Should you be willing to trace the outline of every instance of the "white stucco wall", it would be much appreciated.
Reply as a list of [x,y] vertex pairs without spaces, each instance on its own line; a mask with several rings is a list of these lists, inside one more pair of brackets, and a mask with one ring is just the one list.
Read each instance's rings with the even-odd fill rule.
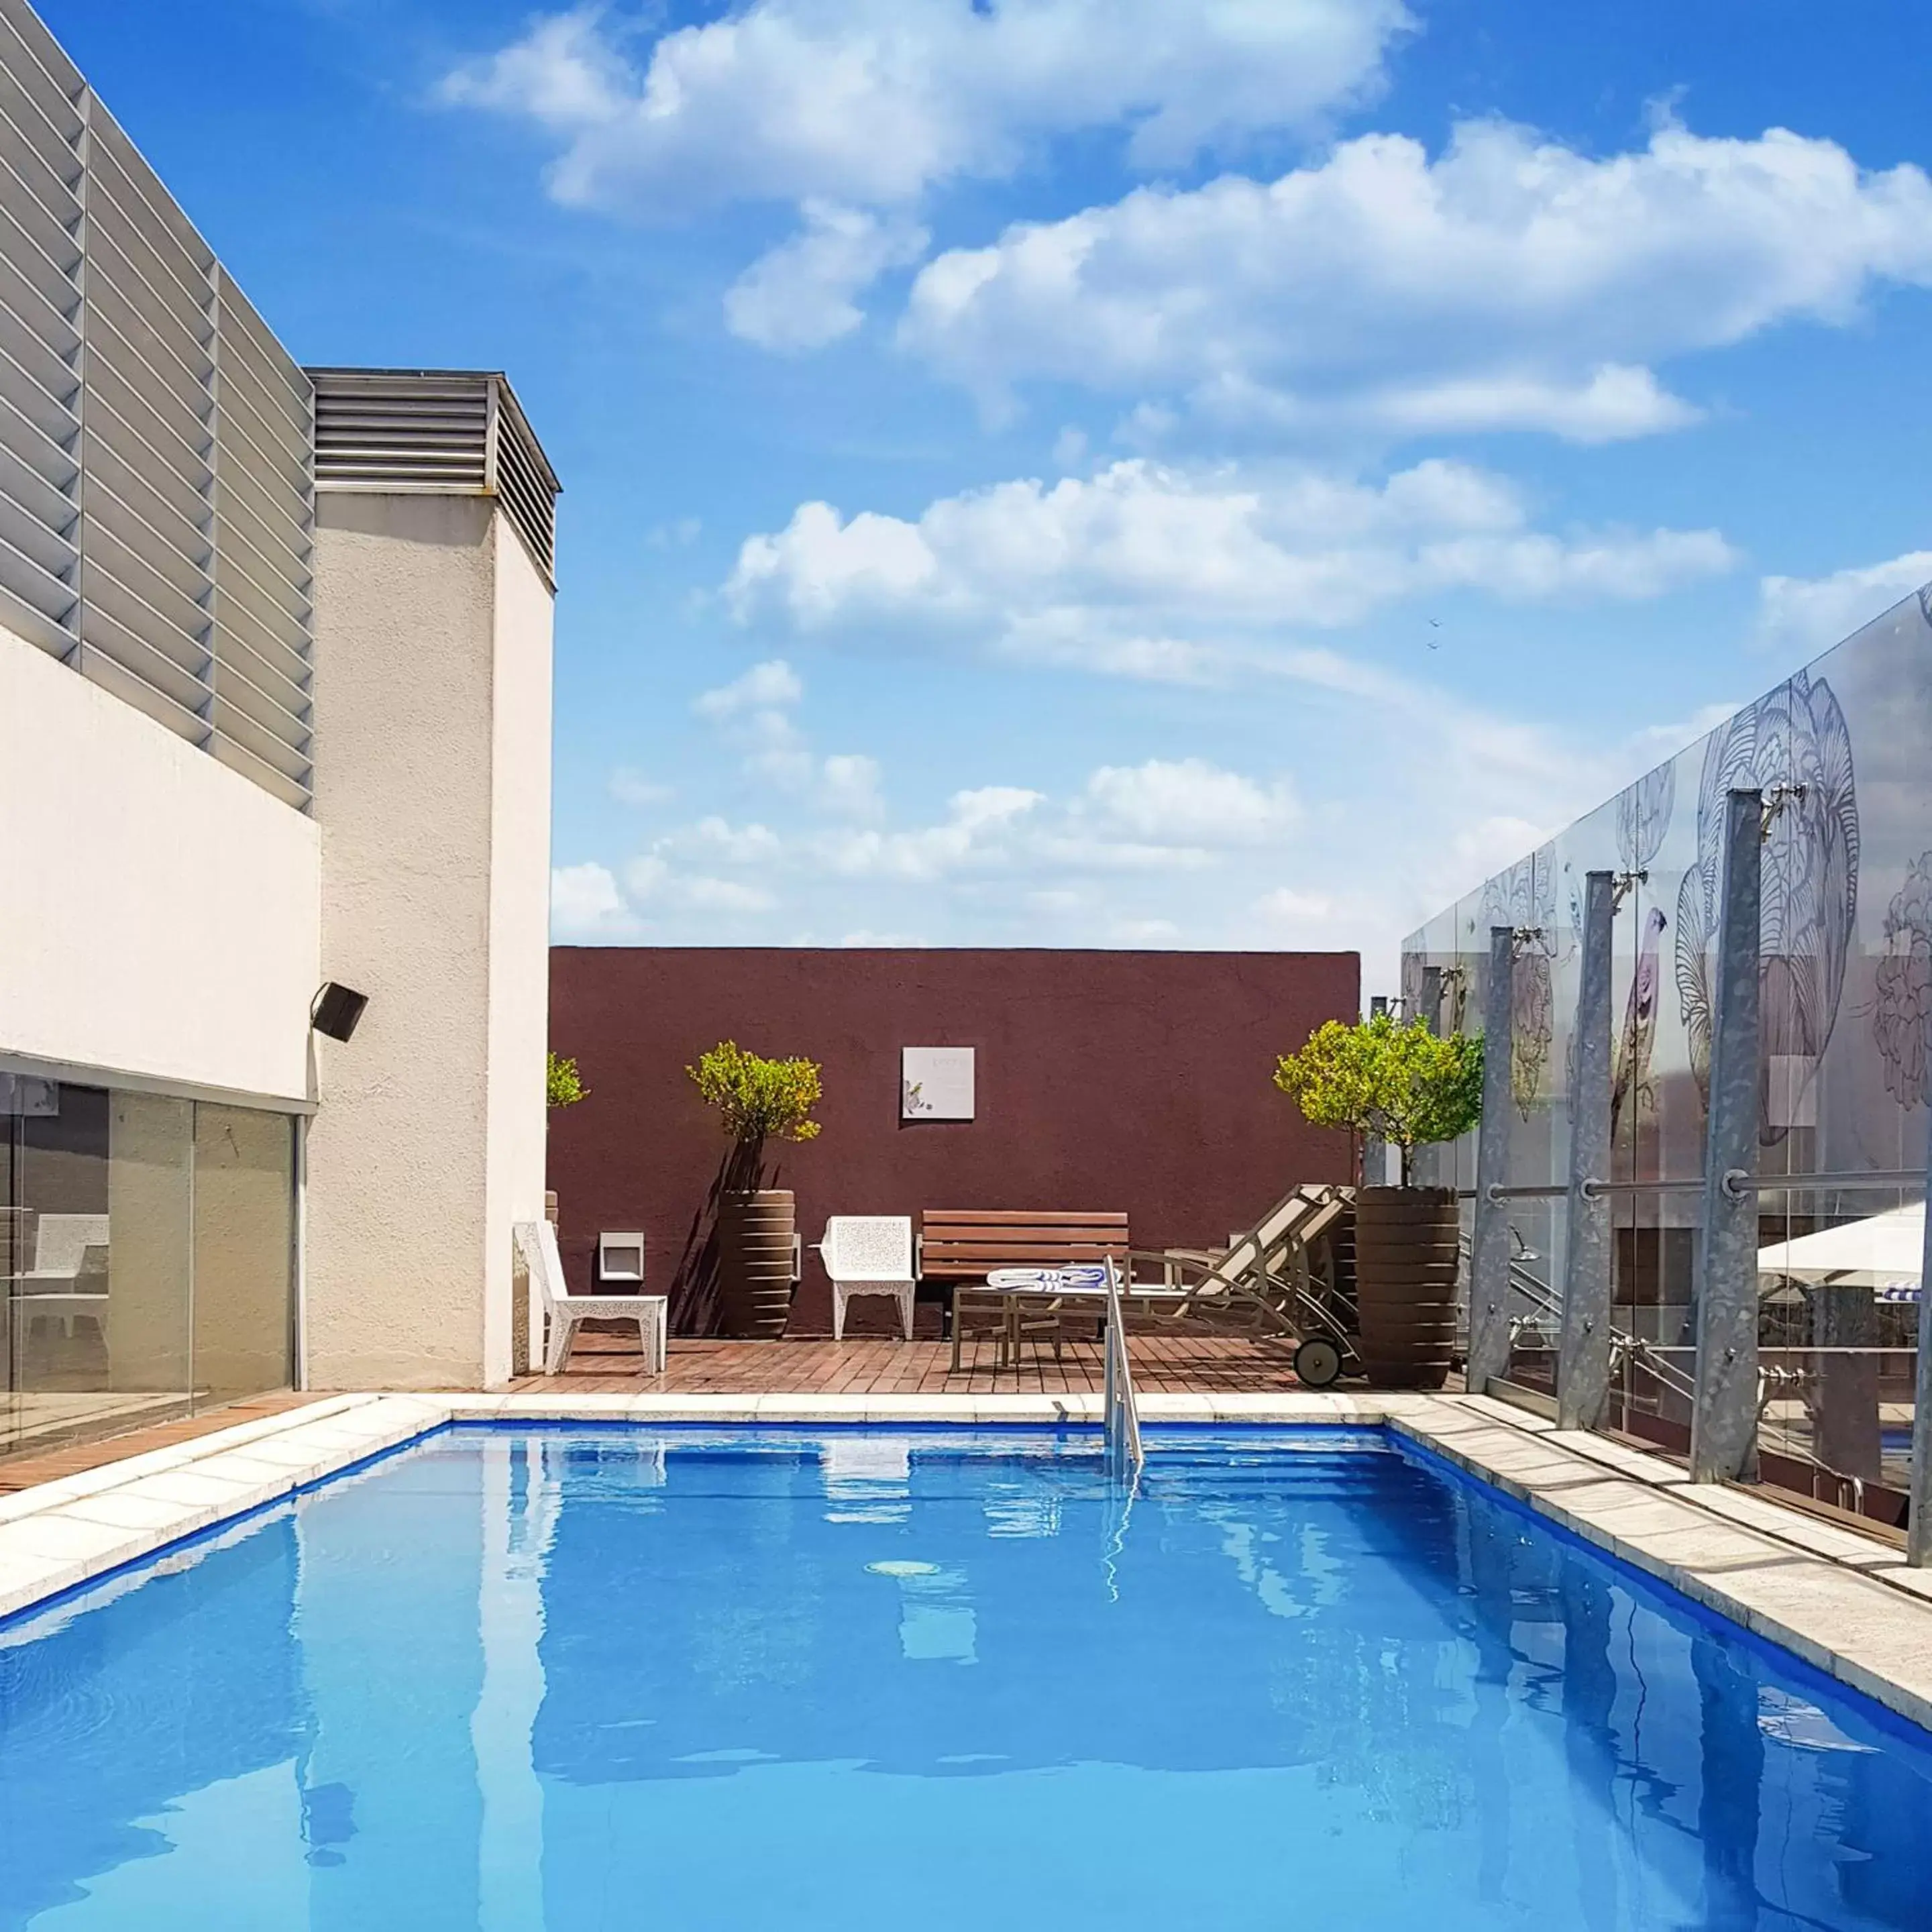
[[320,977],[320,849],[316,824],[34,646],[0,629],[0,1051],[80,1067],[300,1103],[308,1094],[308,1012]]
[[472,1387],[508,1372],[511,1222],[541,1210],[547,962],[550,634],[549,596],[490,501],[456,496],[325,493],[318,500],[316,562],[317,816],[322,832],[323,972],[370,995],[362,1025],[350,1043],[317,1040],[319,1111],[308,1133],[304,1336],[312,1388]]
[[511,1244],[507,1232],[517,1221],[542,1218],[547,1163],[545,1063],[548,1037],[549,908],[552,772],[553,594],[506,518],[495,519],[495,628],[489,980],[490,1064],[487,1226],[486,1380],[501,1381],[511,1372]]

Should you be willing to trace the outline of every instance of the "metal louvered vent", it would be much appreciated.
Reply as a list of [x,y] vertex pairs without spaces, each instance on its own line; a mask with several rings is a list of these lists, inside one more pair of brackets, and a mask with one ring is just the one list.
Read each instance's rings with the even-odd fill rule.
[[23,0],[0,0],[0,621],[298,809],[310,803],[312,492],[310,385],[246,302],[172,198]]
[[315,399],[315,473],[317,489],[495,496],[550,585],[554,588],[554,502],[560,487],[504,375],[488,372],[310,368]]

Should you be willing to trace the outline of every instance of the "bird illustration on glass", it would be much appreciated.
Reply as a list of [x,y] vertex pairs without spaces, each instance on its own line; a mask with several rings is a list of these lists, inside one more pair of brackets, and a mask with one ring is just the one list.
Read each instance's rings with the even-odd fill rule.
[[1490,881],[1484,897],[1484,926],[1508,926],[1520,934],[1512,980],[1510,1081],[1512,1096],[1523,1120],[1529,1120],[1550,1057],[1554,1030],[1552,965],[1556,946],[1556,865],[1553,846],[1546,845]]
[[1610,1108],[1612,1136],[1614,1140],[1628,1107],[1634,1120],[1640,1112],[1655,1111],[1655,1091],[1650,1075],[1660,983],[1660,940],[1668,922],[1660,908],[1652,906],[1646,917],[1636,969],[1613,1058]]

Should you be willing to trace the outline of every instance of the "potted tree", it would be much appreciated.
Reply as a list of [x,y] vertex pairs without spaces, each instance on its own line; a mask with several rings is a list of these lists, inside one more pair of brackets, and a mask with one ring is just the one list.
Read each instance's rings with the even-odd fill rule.
[[[573,1106],[589,1097],[589,1090],[584,1084],[576,1059],[560,1055],[553,1049],[547,1052],[546,1078],[547,1113]],[[527,1274],[520,1264],[513,1270],[512,1298],[512,1366],[513,1376],[520,1376],[529,1372],[530,1352],[530,1284]],[[556,1192],[546,1190],[544,1212],[554,1226],[558,1219]]]
[[[561,1055],[552,1049],[547,1053],[547,1112],[553,1112],[572,1106],[590,1097],[590,1090],[584,1084],[577,1059]],[[557,1197],[554,1191],[546,1190],[544,1202],[546,1217],[554,1225],[558,1222]]]
[[1401,1184],[1357,1188],[1355,1264],[1361,1358],[1371,1384],[1380,1388],[1438,1388],[1445,1381],[1455,1341],[1459,1220],[1454,1190],[1412,1184],[1414,1148],[1455,1139],[1476,1124],[1482,1108],[1482,1042],[1460,1034],[1438,1038],[1419,1018],[1404,1024],[1381,1013],[1352,1026],[1330,1021],[1316,1030],[1299,1052],[1280,1058],[1273,1077],[1313,1124],[1350,1132],[1358,1169],[1363,1138],[1375,1135],[1400,1150]]
[[746,1051],[729,1040],[712,1048],[686,1070],[706,1102],[716,1111],[732,1144],[718,1194],[719,1312],[727,1334],[776,1338],[786,1327],[794,1284],[795,1204],[791,1190],[764,1186],[764,1148],[769,1139],[802,1142],[818,1136],[820,1125],[809,1115],[822,1096],[820,1068],[806,1058],[770,1059]]

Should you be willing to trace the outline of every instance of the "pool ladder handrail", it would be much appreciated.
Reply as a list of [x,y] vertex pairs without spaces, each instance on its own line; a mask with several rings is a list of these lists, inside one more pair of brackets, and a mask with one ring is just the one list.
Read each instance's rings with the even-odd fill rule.
[[1104,1258],[1107,1308],[1105,1328],[1103,1417],[1106,1456],[1109,1474],[1131,1484],[1136,1481],[1144,1460],[1137,1401],[1127,1347],[1118,1270],[1112,1256]]

